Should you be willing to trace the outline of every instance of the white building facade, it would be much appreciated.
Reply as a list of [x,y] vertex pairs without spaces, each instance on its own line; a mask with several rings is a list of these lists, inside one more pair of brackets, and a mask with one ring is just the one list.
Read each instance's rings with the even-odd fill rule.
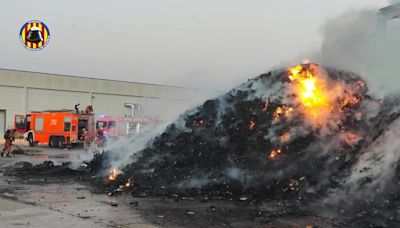
[[109,115],[118,117],[131,115],[131,108],[125,106],[126,103],[137,104],[141,111],[140,115],[163,120],[176,116],[181,112],[198,104],[207,96],[215,92],[179,87],[149,84],[89,78],[33,72],[0,69],[0,133],[4,133],[5,129],[13,127],[15,114],[22,115],[32,111],[37,111],[67,109],[73,110],[75,105],[79,103],[79,108],[84,110],[87,104],[92,104],[96,115]]

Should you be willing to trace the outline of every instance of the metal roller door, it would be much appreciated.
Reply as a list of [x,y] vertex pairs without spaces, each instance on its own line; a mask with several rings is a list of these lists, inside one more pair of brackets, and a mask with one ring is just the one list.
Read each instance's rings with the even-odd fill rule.
[[5,132],[5,128],[6,114],[5,110],[0,110],[0,136],[2,137]]

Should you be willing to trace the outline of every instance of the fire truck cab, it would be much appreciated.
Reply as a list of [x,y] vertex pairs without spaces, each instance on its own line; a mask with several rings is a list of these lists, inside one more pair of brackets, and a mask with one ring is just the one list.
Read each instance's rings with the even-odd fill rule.
[[104,116],[97,119],[96,124],[96,129],[102,128],[104,135],[108,138],[114,138],[112,139],[121,138],[125,138],[133,136],[140,133],[143,130],[150,124],[154,124],[154,121],[146,118],[119,117]]
[[[81,143],[81,136],[84,128],[88,131],[89,138],[93,138],[95,134],[95,119],[94,114],[82,114],[67,110],[63,110],[61,111],[55,111],[33,112],[26,114],[24,123],[25,129],[24,138],[28,141],[30,146],[34,146],[38,144],[47,144],[53,148],[61,148],[70,147],[74,144]],[[14,125],[22,127],[21,119],[19,116],[19,123]]]

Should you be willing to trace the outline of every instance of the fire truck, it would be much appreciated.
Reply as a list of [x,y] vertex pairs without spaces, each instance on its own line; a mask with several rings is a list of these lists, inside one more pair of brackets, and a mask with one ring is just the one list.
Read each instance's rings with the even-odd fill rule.
[[156,124],[154,121],[147,118],[123,117],[101,116],[103,117],[98,118],[96,122],[96,129],[102,129],[105,136],[110,139],[125,138],[133,136],[140,133],[141,131],[146,130],[148,126]]
[[89,138],[94,138],[95,134],[95,118],[94,114],[86,114],[80,113],[70,110],[58,110],[54,111],[32,112],[27,114],[24,118],[19,115],[15,117],[15,127],[18,132],[24,132],[24,138],[28,141],[30,146],[34,146],[38,144],[47,144],[53,148],[61,148],[70,147],[74,144],[81,143],[81,136],[84,128],[88,131]]

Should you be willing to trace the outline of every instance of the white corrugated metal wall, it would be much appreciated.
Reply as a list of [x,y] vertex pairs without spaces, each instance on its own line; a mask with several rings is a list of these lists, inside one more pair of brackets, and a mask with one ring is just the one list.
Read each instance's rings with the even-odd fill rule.
[[96,114],[119,116],[131,115],[130,109],[124,106],[124,103],[136,103],[142,105],[144,115],[160,119],[166,119],[178,114],[186,108],[198,103],[205,97],[217,92],[211,91],[205,91],[187,88],[157,85],[96,79],[69,76],[46,74],[0,69],[0,110],[4,110],[5,128],[13,127],[13,119],[15,114],[24,114],[31,111],[39,111],[53,109],[73,109],[75,104],[81,103],[80,109],[84,109],[87,104],[92,103]]

